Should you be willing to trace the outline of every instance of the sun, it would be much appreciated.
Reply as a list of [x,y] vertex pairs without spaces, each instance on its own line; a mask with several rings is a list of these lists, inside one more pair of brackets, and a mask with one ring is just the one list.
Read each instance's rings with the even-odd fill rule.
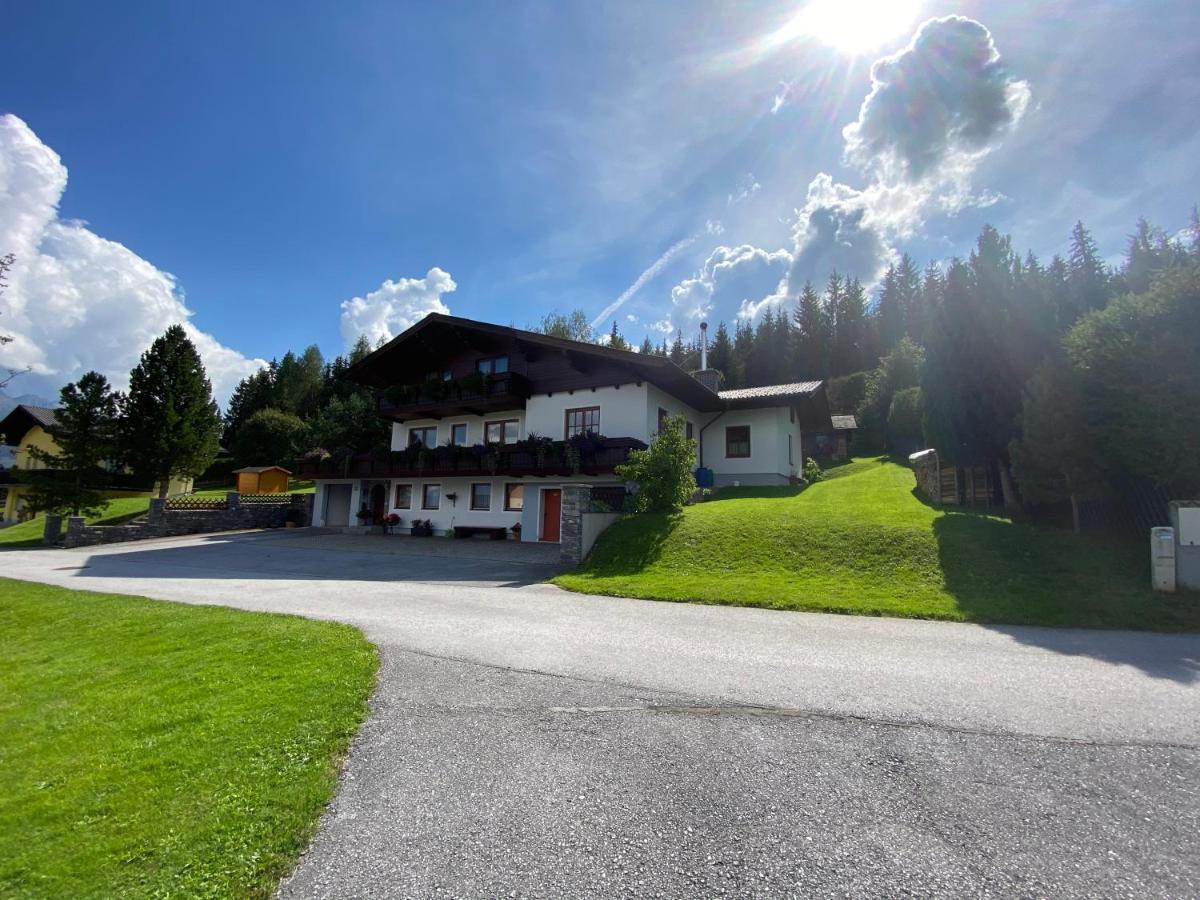
[[808,37],[819,41],[847,54],[855,55],[868,52],[905,34],[914,22],[922,5],[921,0],[811,0],[795,16],[774,32],[764,38],[765,49],[770,49],[799,38]]

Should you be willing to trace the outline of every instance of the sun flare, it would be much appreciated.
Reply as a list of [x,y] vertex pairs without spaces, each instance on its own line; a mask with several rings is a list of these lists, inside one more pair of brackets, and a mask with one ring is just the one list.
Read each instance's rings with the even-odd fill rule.
[[922,4],[920,0],[811,0],[793,18],[763,40],[770,49],[799,38],[810,37],[848,54],[866,53],[906,33],[915,20]]

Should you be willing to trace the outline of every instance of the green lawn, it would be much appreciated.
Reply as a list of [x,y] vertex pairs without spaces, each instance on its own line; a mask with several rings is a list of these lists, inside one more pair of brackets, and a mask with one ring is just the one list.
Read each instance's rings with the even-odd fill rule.
[[0,783],[0,897],[267,897],[301,853],[335,787],[338,768],[353,734],[363,720],[377,665],[375,649],[354,628],[290,617],[166,603],[0,579]]
[[995,623],[1165,630],[1200,630],[1200,601],[1196,596],[1157,594],[1149,589],[1149,552],[1142,542],[1118,542],[972,511],[945,511],[927,506],[914,494],[915,478],[908,468],[885,460],[855,460],[809,488],[730,488],[674,517],[651,515],[626,518],[603,534],[583,568],[554,579],[563,588],[589,593],[683,601]]
[[[107,525],[114,525],[123,523],[147,512],[148,506],[148,496],[115,498],[111,500],[108,507],[97,516],[87,517],[88,524]],[[42,546],[44,519],[40,516],[34,519],[0,529],[0,549],[15,549]],[[65,533],[65,517],[62,529]]]
[[[121,524],[147,512],[149,504],[149,496],[112,498],[106,509],[96,516],[88,517],[87,524],[104,525]],[[18,549],[42,546],[43,536],[43,518],[38,518],[0,529],[0,549]],[[316,485],[313,481],[293,481],[289,493],[313,493]],[[233,486],[194,491],[195,496],[206,496],[222,497],[228,492],[235,490]],[[65,532],[65,517],[62,531]]]

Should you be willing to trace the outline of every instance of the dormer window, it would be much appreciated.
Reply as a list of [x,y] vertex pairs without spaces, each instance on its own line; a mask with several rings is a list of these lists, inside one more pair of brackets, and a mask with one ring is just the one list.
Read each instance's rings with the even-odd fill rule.
[[484,374],[488,374],[492,375],[506,373],[508,370],[508,356],[499,356],[497,357],[487,358],[478,360],[477,365],[477,371]]

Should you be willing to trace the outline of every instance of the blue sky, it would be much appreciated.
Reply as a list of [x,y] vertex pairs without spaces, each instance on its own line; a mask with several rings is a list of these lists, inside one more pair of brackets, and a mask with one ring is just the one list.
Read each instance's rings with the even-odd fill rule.
[[[892,24],[868,9],[833,19],[822,1],[807,20],[804,4],[604,3],[470,4],[5,4],[6,48],[0,56],[0,112],[21,121],[0,149],[0,238],[19,254],[0,322],[21,338],[2,362],[35,366],[12,390],[48,393],[86,367],[107,367],[116,380],[165,319],[187,317],[202,340],[220,395],[260,360],[315,342],[332,356],[353,332],[393,333],[430,308],[522,326],[553,310],[583,309],[596,318],[650,270],[614,316],[629,339],[757,312],[835,264],[869,280],[890,255],[907,250],[921,262],[964,252],[986,220],[1043,255],[1063,250],[1072,222],[1082,217],[1108,254],[1116,254],[1139,214],[1171,230],[1184,226],[1200,185],[1200,14],[1185,2],[915,3]],[[983,75],[961,75],[948,56],[939,91],[985,85],[998,91],[987,109],[951,105],[944,134],[879,115],[860,117],[876,58],[903,52],[923,22],[955,13],[983,25],[946,38],[994,48],[1000,60]],[[874,141],[854,149],[842,129],[857,120]],[[919,181],[910,173],[915,141],[933,162]]]

